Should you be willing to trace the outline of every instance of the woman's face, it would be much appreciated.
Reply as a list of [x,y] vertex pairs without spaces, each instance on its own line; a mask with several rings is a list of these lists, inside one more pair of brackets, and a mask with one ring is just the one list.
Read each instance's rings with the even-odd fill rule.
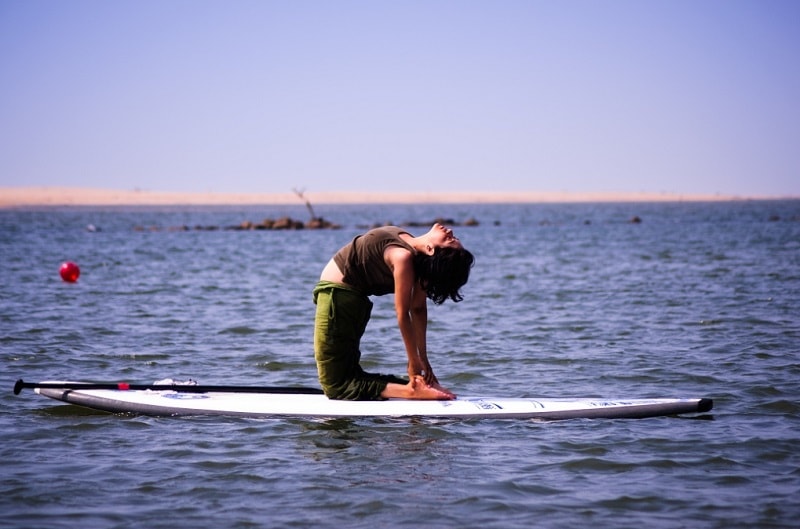
[[439,223],[435,223],[428,234],[429,240],[431,244],[434,248],[462,248],[462,244],[458,238],[454,236],[452,229],[447,228]]

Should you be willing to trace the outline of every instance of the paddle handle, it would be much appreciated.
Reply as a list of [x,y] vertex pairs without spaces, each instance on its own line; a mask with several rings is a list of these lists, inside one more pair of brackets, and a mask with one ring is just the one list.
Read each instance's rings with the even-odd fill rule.
[[20,378],[14,385],[14,394],[18,395],[23,389],[56,389],[79,390],[137,390],[170,391],[193,393],[222,392],[231,393],[262,393],[285,394],[323,394],[322,390],[315,388],[284,386],[271,387],[267,386],[241,386],[207,385],[154,384],[146,385],[122,382],[116,383],[74,383],[70,382],[38,383],[25,382]]

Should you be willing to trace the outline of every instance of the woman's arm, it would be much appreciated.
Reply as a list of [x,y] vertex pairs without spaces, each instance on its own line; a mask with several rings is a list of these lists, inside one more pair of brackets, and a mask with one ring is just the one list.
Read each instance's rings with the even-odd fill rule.
[[395,307],[398,324],[401,333],[408,359],[408,373],[411,378],[417,375],[424,375],[427,381],[430,370],[430,366],[427,360],[426,342],[427,310],[425,294],[419,287],[413,268],[413,256],[408,250],[398,247],[388,247],[384,256],[393,273],[395,286]]
[[423,366],[424,366],[424,379],[429,384],[439,383],[434,374],[427,355],[427,323],[428,319],[427,308],[427,297],[425,292],[417,280],[415,285],[412,300],[411,316],[416,342],[416,349]]

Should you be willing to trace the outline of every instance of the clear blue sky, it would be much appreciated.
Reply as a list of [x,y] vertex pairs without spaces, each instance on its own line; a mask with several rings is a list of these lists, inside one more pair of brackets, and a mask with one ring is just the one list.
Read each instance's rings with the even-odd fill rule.
[[309,191],[635,191],[753,195],[800,195],[800,0],[783,0],[395,1],[0,0],[0,186],[73,186],[166,191],[289,192],[296,187]]

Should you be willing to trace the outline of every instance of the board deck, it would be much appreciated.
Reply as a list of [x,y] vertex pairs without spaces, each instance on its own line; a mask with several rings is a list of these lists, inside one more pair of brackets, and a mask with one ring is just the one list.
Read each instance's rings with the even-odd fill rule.
[[[305,417],[324,418],[347,417],[397,417],[476,418],[502,418],[556,420],[579,418],[639,418],[705,412],[713,408],[713,400],[706,398],[675,398],[627,399],[515,398],[462,397],[449,401],[428,401],[393,399],[381,401],[351,401],[331,400],[320,394],[286,394],[263,392],[232,392],[216,391],[203,393],[177,390],[169,391],[102,389],[71,389],[49,387],[34,389],[37,393],[50,398],[88,408],[115,413],[126,413],[156,416],[188,416],[211,415],[261,418],[266,417]],[[41,382],[48,385],[77,383],[57,382]]]

